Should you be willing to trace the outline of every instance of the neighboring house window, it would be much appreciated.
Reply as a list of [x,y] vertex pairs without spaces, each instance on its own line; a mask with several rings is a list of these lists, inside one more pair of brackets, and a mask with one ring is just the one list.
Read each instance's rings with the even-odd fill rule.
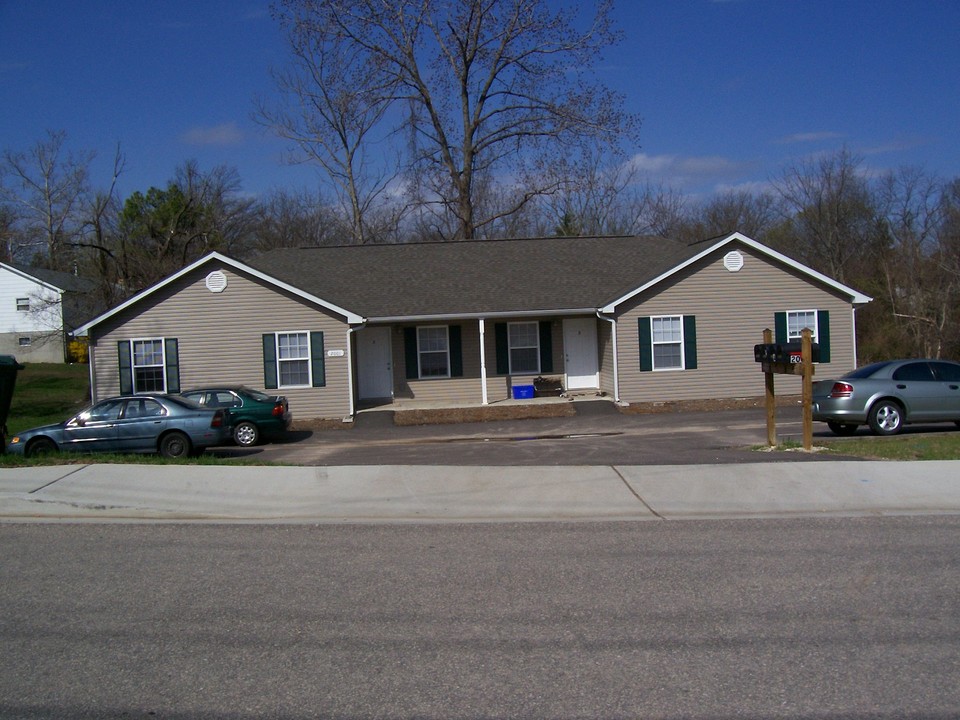
[[445,378],[450,376],[449,336],[447,326],[417,327],[418,354],[419,364],[419,378]]
[[22,347],[26,347],[31,346],[31,337],[18,337],[18,345]]
[[29,298],[16,298],[16,307],[17,311],[22,312],[30,312],[30,303]]
[[511,374],[538,374],[540,370],[539,322],[508,323],[509,366]]
[[126,394],[149,392],[159,392],[176,393],[180,392],[178,340],[174,338],[150,338],[146,339],[123,340],[118,342],[118,363],[120,378],[120,394]]
[[829,363],[831,358],[830,337],[830,312],[825,310],[804,310],[800,311],[783,311],[774,313],[775,343],[800,342],[802,338],[801,333],[805,327],[809,327],[812,332],[811,341],[819,344],[820,363]]
[[291,387],[325,387],[325,366],[323,332],[295,331],[262,334],[264,370],[264,386],[268,389]]
[[696,318],[692,315],[677,315],[673,316],[641,317],[638,321],[640,360],[640,371],[669,370],[697,370]]

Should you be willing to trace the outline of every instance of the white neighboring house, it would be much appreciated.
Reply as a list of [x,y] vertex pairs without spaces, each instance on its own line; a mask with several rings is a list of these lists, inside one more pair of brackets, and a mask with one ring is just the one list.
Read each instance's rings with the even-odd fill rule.
[[90,293],[94,286],[93,282],[68,273],[4,263],[0,263],[0,355],[14,355],[19,362],[65,362],[67,358],[67,335],[89,317],[84,309],[89,306]]

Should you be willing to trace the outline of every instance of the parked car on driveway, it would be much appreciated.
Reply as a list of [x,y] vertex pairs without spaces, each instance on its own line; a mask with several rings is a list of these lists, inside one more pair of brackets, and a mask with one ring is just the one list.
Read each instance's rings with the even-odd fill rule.
[[813,390],[813,419],[826,422],[835,435],[852,435],[859,425],[867,424],[875,434],[893,436],[909,423],[952,421],[960,425],[960,363],[943,360],[912,359],[877,362],[855,370],[835,380],[826,380],[815,383]]
[[207,408],[230,408],[233,425],[233,440],[238,445],[246,447],[256,445],[265,437],[280,434],[288,429],[292,419],[287,398],[282,396],[269,395],[242,385],[198,388],[181,393],[183,396],[194,401]]
[[57,451],[82,452],[123,452],[159,453],[166,457],[182,457],[201,452],[207,447],[225,444],[233,433],[228,410],[203,408],[194,402],[177,396],[162,394],[144,394],[106,399],[63,422],[27,430],[13,436],[7,446],[7,452],[28,456]]

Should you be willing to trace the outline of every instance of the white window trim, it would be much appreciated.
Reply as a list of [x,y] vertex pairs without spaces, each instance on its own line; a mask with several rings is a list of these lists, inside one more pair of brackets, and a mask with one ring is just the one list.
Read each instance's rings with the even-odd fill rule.
[[[668,372],[681,371],[686,369],[685,345],[683,313],[667,315],[651,316],[650,321],[651,357],[652,368],[653,372]],[[677,367],[664,367],[658,368],[657,363],[655,350],[658,345],[676,345],[678,341],[659,342],[654,339],[654,324],[656,320],[663,320],[665,319],[678,319],[680,324],[680,337],[679,342],[680,356],[680,365]]]
[[[539,375],[541,371],[540,359],[541,357],[540,346],[539,325],[539,321],[517,321],[508,323],[507,337],[508,355],[508,366],[511,375],[515,374],[526,375]],[[534,325],[536,330],[535,334],[536,342],[536,346],[520,346],[514,347],[511,341],[510,328],[519,325]],[[514,370],[512,349],[529,349],[532,347],[536,347],[536,370]]]
[[16,308],[17,312],[30,312],[30,307],[31,305],[29,297],[17,297],[15,303],[16,301]]
[[[274,333],[274,346],[276,359],[277,389],[298,388],[310,388],[313,386],[312,369],[312,357],[311,336],[310,331],[304,330],[292,330],[288,331],[279,331]],[[279,337],[282,335],[305,335],[307,340],[307,354],[306,358],[288,358],[281,361],[280,354]],[[286,385],[282,384],[281,362],[301,361],[306,359],[307,365],[307,374],[308,382],[304,384]]]
[[813,324],[811,341],[815,343],[818,342],[819,330],[818,326],[819,322],[819,316],[818,309],[790,310],[785,311],[786,315],[786,324],[787,342],[795,341],[800,342],[802,338],[801,334],[793,335],[790,334],[790,315],[812,314],[813,318]]
[[137,365],[136,360],[135,343],[154,342],[159,341],[161,352],[161,363],[159,367],[161,371],[162,389],[160,392],[167,393],[166,360],[166,339],[163,337],[146,337],[144,338],[135,338],[130,340],[130,362],[131,382],[134,394],[146,392],[158,392],[153,390],[146,390],[137,387],[137,368],[154,368],[158,365]]
[[32,338],[29,336],[18,336],[18,347],[28,347],[32,346]]
[[[437,380],[448,379],[452,377],[451,372],[450,335],[449,329],[449,325],[425,325],[421,326],[416,326],[417,348],[418,380]],[[421,337],[420,333],[421,329],[435,329],[440,328],[444,329],[446,340],[446,375],[433,375],[424,377],[421,363],[423,353],[438,353],[441,351],[433,350],[421,350]]]

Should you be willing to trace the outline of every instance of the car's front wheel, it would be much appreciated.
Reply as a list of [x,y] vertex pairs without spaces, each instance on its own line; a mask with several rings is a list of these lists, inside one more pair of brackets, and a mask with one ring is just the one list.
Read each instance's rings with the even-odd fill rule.
[[877,435],[895,435],[902,429],[904,418],[904,410],[897,402],[890,400],[880,400],[872,406],[868,415],[868,422],[871,429]]
[[189,438],[184,434],[180,432],[171,432],[163,437],[160,442],[159,451],[162,456],[168,458],[179,458],[188,457],[191,452],[191,444]]
[[52,440],[45,437],[41,437],[35,439],[28,444],[25,451],[26,457],[34,457],[52,453],[57,451],[57,444]]
[[852,436],[856,431],[858,426],[854,424],[842,423],[831,421],[827,422],[829,428],[835,435],[842,436]]
[[235,426],[233,434],[236,444],[245,447],[249,447],[257,444],[260,436],[258,427],[253,423],[249,421],[242,421]]

